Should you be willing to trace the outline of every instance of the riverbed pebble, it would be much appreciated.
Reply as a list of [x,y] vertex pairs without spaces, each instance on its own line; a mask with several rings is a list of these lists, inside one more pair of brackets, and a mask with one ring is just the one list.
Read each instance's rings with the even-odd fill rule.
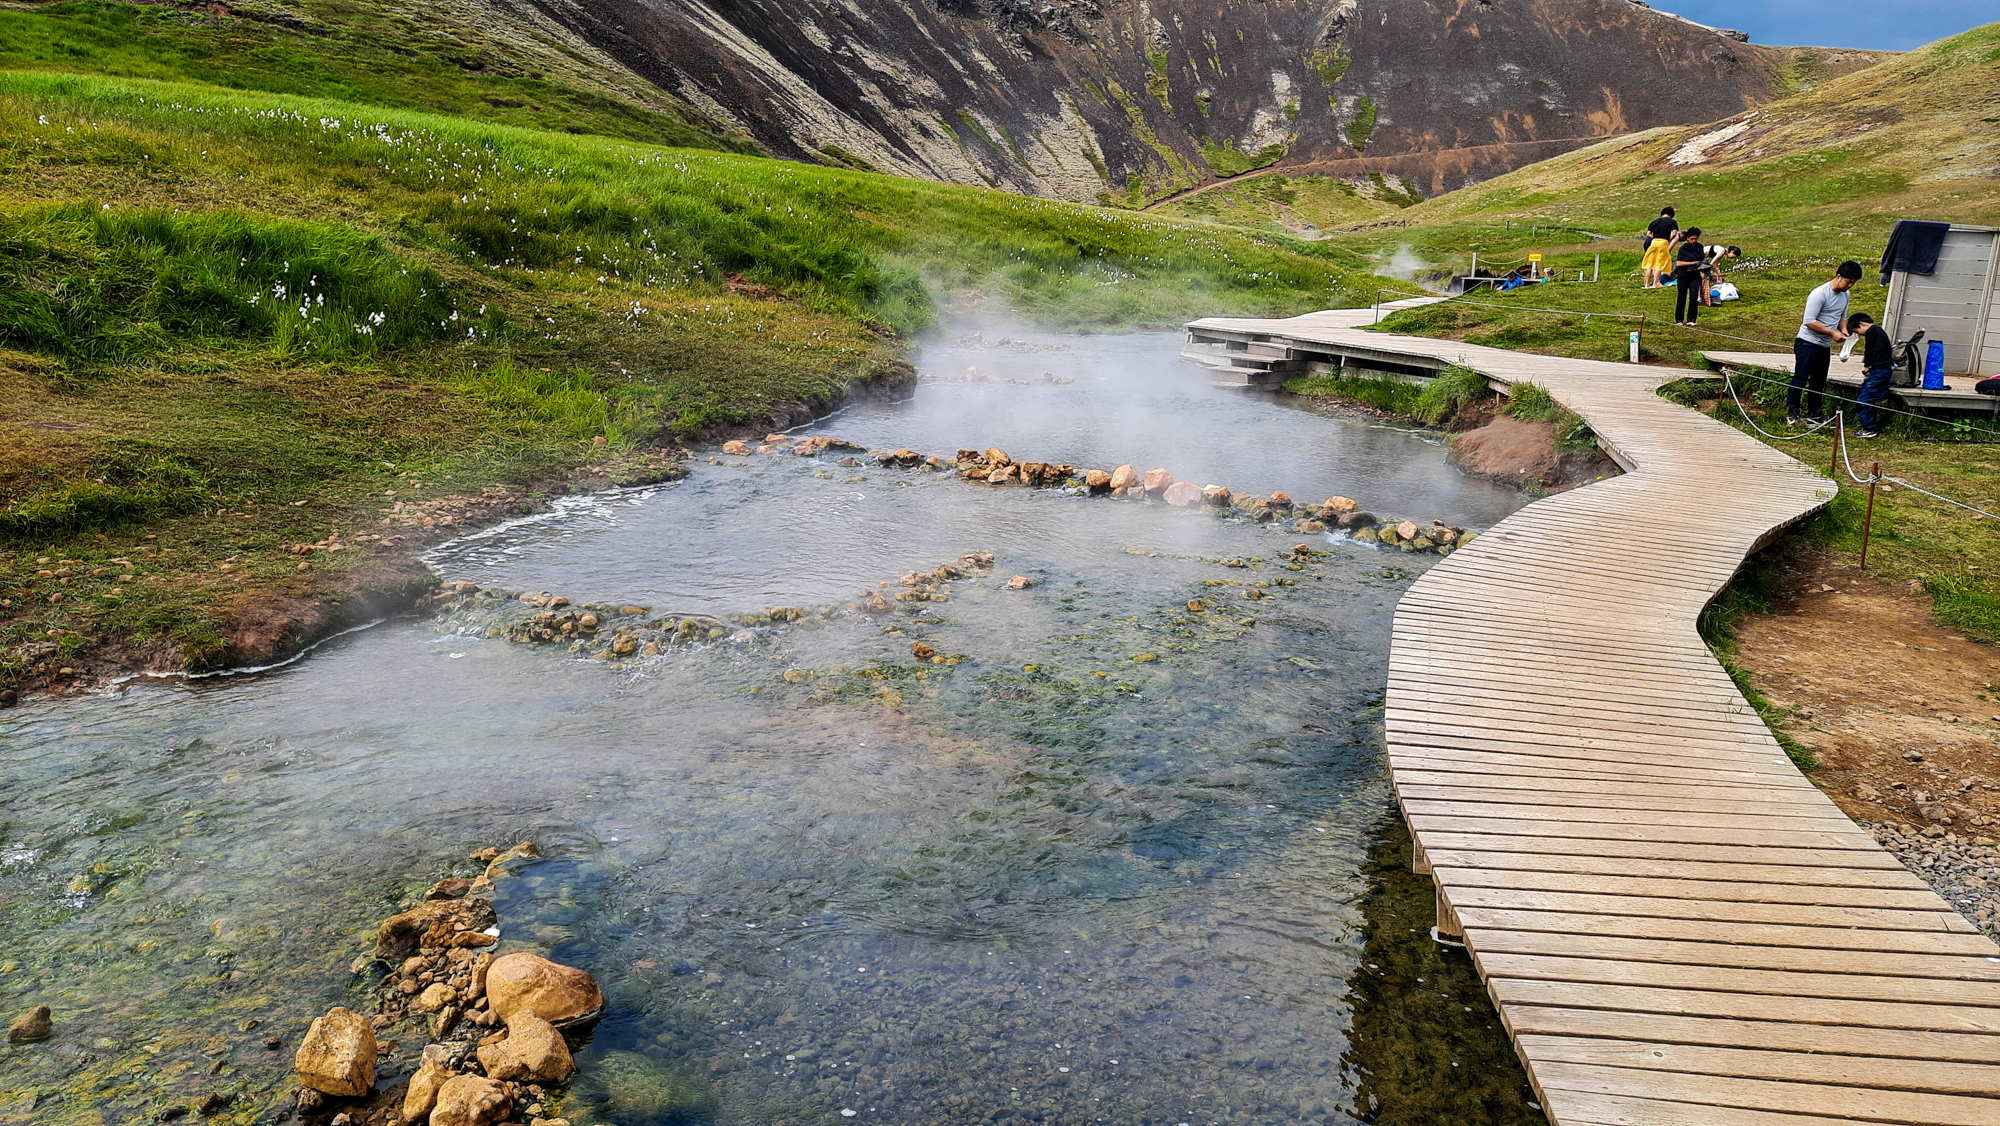
[[10,1026],[6,1035],[7,1042],[15,1043],[33,1042],[46,1039],[53,1035],[52,1011],[49,1006],[40,1005],[15,1020]]

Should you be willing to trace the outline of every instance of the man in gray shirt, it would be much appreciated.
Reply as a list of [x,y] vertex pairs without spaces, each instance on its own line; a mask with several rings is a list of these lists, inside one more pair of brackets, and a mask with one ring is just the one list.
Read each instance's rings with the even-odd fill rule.
[[1786,403],[1788,425],[1799,425],[1801,390],[1807,391],[1807,417],[1815,425],[1824,422],[1823,393],[1830,365],[1832,347],[1846,340],[1848,334],[1844,329],[1850,287],[1863,276],[1860,264],[1850,260],[1840,264],[1833,278],[1813,290],[1806,302],[1802,323],[1794,343],[1794,373],[1787,388]]

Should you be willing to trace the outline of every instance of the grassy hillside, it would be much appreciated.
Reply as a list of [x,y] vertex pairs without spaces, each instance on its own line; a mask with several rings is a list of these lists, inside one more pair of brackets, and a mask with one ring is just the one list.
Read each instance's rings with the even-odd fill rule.
[[[1539,251],[1573,278],[1601,256],[1604,285],[1535,288],[1492,299],[1512,308],[1647,314],[1646,356],[1682,363],[1693,349],[1718,346],[1722,338],[1672,329],[1672,291],[1638,291],[1639,233],[1662,206],[1673,205],[1683,226],[1701,226],[1705,241],[1743,246],[1745,259],[1729,271],[1745,298],[1702,316],[1702,328],[1787,346],[1803,296],[1843,259],[1878,260],[1893,222],[1904,217],[2000,224],[2000,24],[1988,25],[1714,125],[1649,131],[1596,145],[1402,211],[1411,230],[1348,236],[1343,244],[1377,253],[1405,244],[1440,275],[1466,270],[1475,249],[1485,264],[1514,262]],[[1629,325],[1609,319],[1470,308],[1409,318],[1402,325],[1501,345],[1604,358],[1623,358]],[[1880,311],[1881,293],[1870,281],[1857,290],[1857,309]]]
[[64,0],[0,10],[0,69],[33,69],[123,77],[197,81],[235,89],[329,98],[371,106],[429,111],[545,130],[589,133],[677,146],[757,152],[747,138],[718,136],[714,125],[607,58],[554,40],[523,36],[521,26],[490,26],[464,18],[442,4],[399,4],[393,8],[345,0],[308,0],[280,5],[258,2],[200,8],[140,5],[111,0]]
[[[1905,217],[2000,226],[2000,24],[1993,23],[1712,126],[1646,132],[1582,150],[1407,209],[1410,229],[1347,236],[1336,242],[1379,256],[1405,245],[1440,275],[1465,269],[1475,248],[1486,265],[1512,262],[1539,250],[1573,279],[1601,256],[1602,282],[1534,286],[1504,294],[1482,294],[1391,316],[1381,328],[1560,355],[1623,360],[1629,332],[1641,327],[1647,362],[1701,366],[1701,349],[1788,352],[1806,295],[1844,259],[1857,259],[1870,271],[1854,292],[1851,310],[1881,314],[1885,296],[1873,273],[1894,222]],[[2000,542],[1985,519],[1897,489],[1878,504],[1869,564],[1879,573],[1932,591],[1941,621],[1966,635],[2000,642]],[[1882,461],[1884,471],[1992,510],[2000,503],[1999,435],[1983,417],[1934,420],[1898,418],[1886,439],[1857,447],[1854,457]],[[1703,312],[1697,329],[1673,327],[1673,291],[1640,289],[1638,233],[1663,205],[1676,206],[1681,224],[1702,227],[1705,241],[1743,246],[1745,260],[1727,271],[1744,298]],[[1852,488],[1804,534],[1846,558],[1859,549],[1863,493]],[[1749,412],[1766,428],[1785,432],[1782,387],[1757,383]],[[1833,450],[1827,438],[1780,443],[1808,464],[1827,465]],[[1746,422],[1732,405],[1691,389],[1685,397],[1739,426]]]
[[325,605],[371,583],[406,584],[408,544],[313,556],[306,571],[287,547],[353,531],[397,506],[504,485],[543,491],[581,474],[599,484],[671,471],[649,450],[836,399],[893,369],[904,337],[934,320],[932,293],[978,292],[1019,316],[1058,326],[1166,324],[1212,310],[1282,313],[1364,299],[1345,279],[1363,261],[1351,253],[987,191],[338,102],[174,83],[0,71],[0,650],[0,681],[92,668],[88,654],[107,639],[199,665],[243,658],[242,622],[264,618],[274,597]]

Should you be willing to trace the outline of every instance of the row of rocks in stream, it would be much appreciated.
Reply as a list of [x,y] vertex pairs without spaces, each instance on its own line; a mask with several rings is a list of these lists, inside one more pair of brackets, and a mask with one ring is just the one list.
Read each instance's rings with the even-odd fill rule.
[[[541,1117],[546,1101],[578,1073],[563,1029],[586,1026],[601,1016],[606,1003],[591,974],[523,951],[495,957],[488,948],[498,943],[498,919],[487,893],[538,852],[526,841],[507,850],[488,848],[470,855],[488,866],[477,878],[450,877],[433,885],[419,902],[378,924],[375,951],[355,959],[356,974],[377,974],[377,1012],[369,1017],[339,1006],[313,1021],[293,1060],[300,1085],[295,1104],[304,1117],[337,1126],[493,1126],[513,1121],[539,1126],[569,1126],[566,1119]],[[377,1061],[398,1049],[397,1040],[380,1041],[377,1033],[414,1025],[408,1034],[426,1037],[417,1070],[404,1082],[377,1093]]]
[[[440,617],[486,637],[531,645],[556,645],[573,654],[608,661],[657,656],[670,647],[725,639],[760,627],[823,623],[847,613],[878,615],[889,612],[897,603],[950,601],[946,586],[951,580],[980,577],[990,572],[996,560],[992,552],[969,552],[929,570],[907,572],[894,582],[884,580],[875,590],[858,590],[853,601],[794,607],[783,606],[722,617],[654,616],[647,606],[606,603],[575,603],[561,594],[483,588],[468,581],[447,581],[440,590]],[[1017,590],[1033,585],[1025,576],[1012,576],[1007,584]]]
[[1938,894],[1987,935],[2000,940],[2000,841],[1986,836],[1966,837],[1934,824],[1920,828],[1895,822],[1862,825],[1913,873],[1927,882]]
[[[1128,464],[1111,469],[1081,468],[1065,463],[1018,461],[997,446],[983,450],[961,449],[947,459],[904,448],[865,452],[865,460],[880,466],[954,473],[967,480],[987,485],[1062,489],[1083,495],[1151,501],[1264,524],[1283,523],[1301,534],[1344,533],[1353,540],[1402,551],[1447,555],[1468,543],[1478,534],[1436,519],[1426,524],[1366,512],[1354,499],[1335,495],[1322,504],[1299,503],[1280,490],[1267,495],[1240,492],[1223,485],[1179,481],[1165,468],[1140,469]],[[828,436],[799,440],[773,433],[755,447],[741,440],[724,444],[723,453],[740,456],[782,453],[812,457],[831,452],[861,450],[856,444]],[[841,457],[838,465],[859,466],[864,457]]]

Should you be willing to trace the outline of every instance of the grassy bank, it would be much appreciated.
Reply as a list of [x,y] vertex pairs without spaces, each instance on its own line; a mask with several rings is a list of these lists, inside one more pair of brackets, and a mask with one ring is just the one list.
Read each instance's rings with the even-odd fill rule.
[[[272,630],[299,638],[338,620],[371,590],[407,590],[412,545],[559,490],[670,473],[658,451],[720,430],[801,419],[864,386],[895,380],[904,340],[935,321],[933,294],[978,295],[995,311],[1064,327],[1173,323],[1199,312],[1286,313],[1358,300],[1353,254],[987,191],[329,101],[43,72],[0,73],[0,487],[0,685],[148,665],[231,663],[270,651]],[[345,549],[302,559],[290,549],[338,534]]]

